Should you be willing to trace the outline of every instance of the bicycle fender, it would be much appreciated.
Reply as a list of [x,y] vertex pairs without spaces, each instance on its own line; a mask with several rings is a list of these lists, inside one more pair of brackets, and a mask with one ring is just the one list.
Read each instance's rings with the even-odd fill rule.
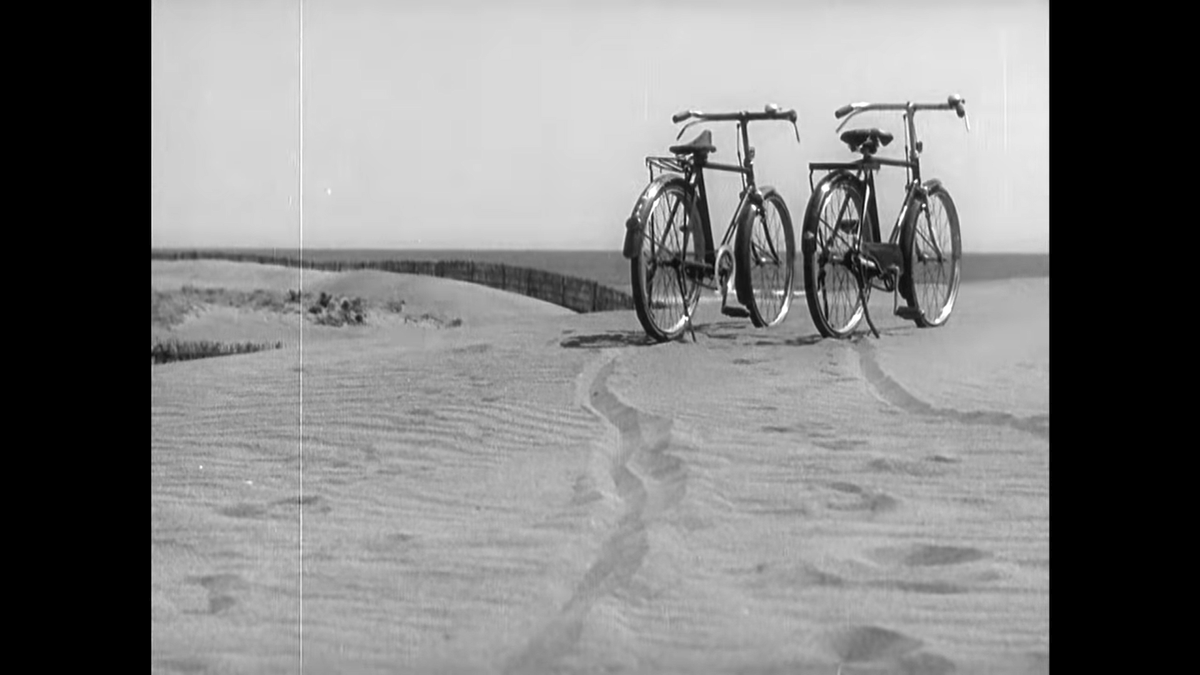
[[[803,223],[807,222],[812,218],[816,218],[816,211],[824,194],[834,182],[841,180],[849,180],[854,183],[860,194],[864,192],[861,180],[853,173],[845,169],[837,169],[826,174],[817,184],[813,190],[805,210]],[[801,253],[806,256],[812,253],[816,244],[813,234],[802,226],[801,247]]]
[[641,249],[641,244],[642,230],[639,220],[636,215],[632,215],[627,220],[625,224],[626,230],[623,247],[623,256],[628,260],[632,260]]
[[942,181],[938,179],[929,179],[917,187],[918,193],[923,197],[927,197],[929,193],[942,186]]
[[643,231],[641,213],[654,200],[664,187],[673,182],[678,182],[690,193],[690,189],[682,177],[674,174],[663,174],[653,180],[646,186],[637,200],[628,219],[625,223],[625,236],[623,246],[623,256],[630,261],[641,252]]

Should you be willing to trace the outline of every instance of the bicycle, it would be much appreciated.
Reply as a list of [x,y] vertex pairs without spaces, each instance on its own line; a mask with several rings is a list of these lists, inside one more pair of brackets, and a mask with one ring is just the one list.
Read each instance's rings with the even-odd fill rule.
[[[957,208],[945,186],[937,179],[922,180],[920,162],[923,143],[916,138],[915,113],[928,110],[954,110],[970,130],[963,97],[951,94],[945,103],[922,103],[887,104],[853,103],[836,110],[835,119],[845,118],[837,129],[838,133],[856,115],[871,111],[901,111],[905,121],[905,160],[875,156],[876,152],[893,141],[893,134],[876,128],[847,130],[839,139],[862,158],[852,162],[810,163],[809,182],[812,192],[806,208],[801,237],[805,291],[810,314],[823,338],[847,338],[864,316],[875,338],[880,337],[867,309],[871,289],[893,293],[893,313],[923,328],[942,327],[950,317],[958,292],[961,268],[961,241]],[[887,242],[881,242],[874,176],[884,166],[904,167],[907,173],[906,194]],[[847,300],[848,309],[831,311],[830,297]],[[828,171],[815,188],[812,183],[815,171]],[[935,232],[933,220],[941,215],[946,227]],[[905,305],[898,304],[902,295]]]
[[[697,123],[734,121],[738,126],[737,165],[710,162],[708,157],[716,152],[710,130],[704,130],[691,141],[669,147],[672,156],[648,156],[645,161],[651,179],[636,202],[627,223],[622,255],[629,260],[634,302],[638,319],[647,334],[660,343],[675,339],[689,328],[695,340],[693,321],[702,288],[721,291],[721,314],[750,319],[757,328],[777,326],[785,319],[791,304],[794,281],[795,242],[790,213],[781,195],[772,186],[757,187],[753,164],[755,150],[749,145],[748,124],[753,121],[779,120],[791,122],[799,143],[796,112],[769,103],[762,112],[703,113],[692,109],[672,116],[673,124],[693,120],[680,129],[676,140]],[[714,246],[704,175],[705,169],[741,174],[743,190],[720,245]],[[753,272],[768,272],[776,283],[769,290],[753,279]],[[727,297],[732,277],[740,307],[728,306]],[[662,281],[660,294],[656,294],[655,281]],[[679,244],[675,251],[669,245]]]

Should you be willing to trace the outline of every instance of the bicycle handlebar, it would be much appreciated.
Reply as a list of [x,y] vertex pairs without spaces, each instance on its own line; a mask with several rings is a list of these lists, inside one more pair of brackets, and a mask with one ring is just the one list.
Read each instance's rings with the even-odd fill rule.
[[768,104],[762,112],[743,111],[731,113],[706,113],[696,110],[689,110],[677,113],[672,116],[672,122],[677,124],[688,119],[695,119],[699,121],[737,121],[742,122],[772,120],[784,120],[795,123],[798,118],[795,109],[781,110],[777,105]]
[[672,122],[676,124],[690,119],[695,120],[680,130],[680,138],[685,130],[694,124],[703,122],[716,121],[736,121],[740,123],[746,123],[752,121],[782,120],[792,123],[798,143],[800,139],[796,125],[798,117],[794,109],[781,110],[776,104],[767,104],[762,112],[743,111],[730,113],[706,113],[696,110],[689,110],[677,113],[672,116]]
[[955,94],[948,97],[945,103],[920,103],[886,104],[861,102],[849,104],[838,109],[834,113],[836,119],[846,118],[838,128],[838,132],[848,122],[851,117],[864,112],[875,111],[886,111],[915,112],[919,110],[954,110],[959,118],[964,120],[969,133],[970,127],[965,108],[966,101],[959,95]]

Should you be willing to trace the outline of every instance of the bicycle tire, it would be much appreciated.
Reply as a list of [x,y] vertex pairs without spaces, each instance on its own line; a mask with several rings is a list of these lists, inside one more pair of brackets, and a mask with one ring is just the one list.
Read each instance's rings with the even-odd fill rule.
[[[747,308],[753,325],[759,328],[776,327],[785,321],[791,305],[794,282],[795,240],[791,215],[784,200],[775,188],[763,187],[762,191],[763,205],[761,209],[756,207],[746,209],[738,225],[736,246],[735,283],[739,302]],[[752,255],[756,251],[754,237],[760,230],[767,235],[765,255],[773,259],[775,268],[782,265],[783,280],[779,288],[755,288],[754,273],[764,267],[757,264],[762,256]],[[778,214],[782,238],[770,234],[771,210]],[[758,298],[771,298],[777,292],[781,294],[778,309],[772,312],[773,302],[760,302]],[[784,248],[781,260],[778,248],[781,242]]]
[[[657,342],[666,342],[677,338],[683,334],[699,303],[701,286],[684,278],[682,290],[678,285],[680,281],[673,269],[668,277],[662,277],[669,285],[663,296],[668,304],[676,297],[680,298],[681,311],[679,317],[673,321],[665,322],[658,317],[653,284],[659,268],[655,263],[662,258],[653,254],[651,241],[659,237],[652,217],[657,206],[675,194],[678,204],[683,206],[684,221],[682,250],[686,251],[689,240],[692,244],[690,259],[694,262],[702,262],[706,245],[694,194],[683,178],[676,175],[665,175],[656,179],[644,190],[634,209],[642,237],[637,253],[630,260],[631,284],[636,314],[640,323],[647,335]],[[663,234],[664,242],[672,225],[676,222],[674,214],[669,214],[672,218]]]
[[[943,326],[949,319],[956,301],[961,280],[961,238],[957,208],[948,191],[937,180],[925,183],[925,193],[918,196],[910,207],[902,227],[901,240],[904,268],[901,278],[901,292],[909,307],[919,310],[912,319],[920,328],[931,328]],[[934,230],[930,212],[935,210],[931,202],[940,202],[948,227],[948,236],[940,238]],[[933,267],[927,262],[936,258],[938,271],[934,273],[937,279],[944,281],[944,292],[936,292],[936,284],[918,283],[917,276],[927,279]],[[950,243],[949,270],[945,271],[945,246]]]
[[[860,179],[848,172],[834,172],[822,179],[810,197],[806,210],[802,229],[801,244],[806,302],[815,325],[822,337],[841,339],[849,337],[862,319],[864,312],[856,278],[852,270],[837,258],[845,259],[846,252],[861,247],[862,240],[873,241],[872,228],[867,218],[864,201],[865,187]],[[826,222],[825,211],[837,193],[847,193],[846,201],[857,213],[857,217],[846,218],[844,211],[834,218],[839,222],[856,220],[852,241],[843,240],[846,246],[832,250],[827,246],[829,237],[822,237],[822,223],[827,231],[835,228]],[[844,321],[830,318],[826,264],[842,278],[835,291],[835,298],[848,298],[852,300],[850,309],[842,313],[849,316]]]

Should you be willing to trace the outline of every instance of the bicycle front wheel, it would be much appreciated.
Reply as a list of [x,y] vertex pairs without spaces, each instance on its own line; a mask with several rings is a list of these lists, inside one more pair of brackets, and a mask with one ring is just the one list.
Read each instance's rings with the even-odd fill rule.
[[949,319],[957,296],[960,280],[961,258],[961,241],[957,209],[948,192],[939,184],[932,185],[924,198],[920,198],[911,205],[901,233],[901,243],[904,259],[905,271],[901,279],[901,290],[909,306],[918,310],[913,321],[922,328],[940,327]]
[[636,313],[645,333],[657,341],[664,342],[678,338],[686,328],[698,305],[702,289],[695,274],[688,274],[682,265],[685,261],[698,264],[703,263],[704,241],[696,202],[686,184],[678,177],[650,186],[637,215],[641,232],[641,248],[631,260],[631,282]]
[[749,209],[739,225],[736,251],[737,261],[735,267],[738,300],[746,306],[753,324],[760,328],[777,326],[785,320],[791,304],[794,282],[795,241],[791,217],[783,198],[775,189],[764,188],[762,207]]
[[847,338],[865,315],[856,277],[851,264],[852,258],[860,249],[864,237],[869,237],[870,228],[864,216],[864,194],[859,180],[850,174],[834,174],[822,180],[810,199],[802,229],[802,246],[805,295],[812,318],[821,335],[827,338]]

